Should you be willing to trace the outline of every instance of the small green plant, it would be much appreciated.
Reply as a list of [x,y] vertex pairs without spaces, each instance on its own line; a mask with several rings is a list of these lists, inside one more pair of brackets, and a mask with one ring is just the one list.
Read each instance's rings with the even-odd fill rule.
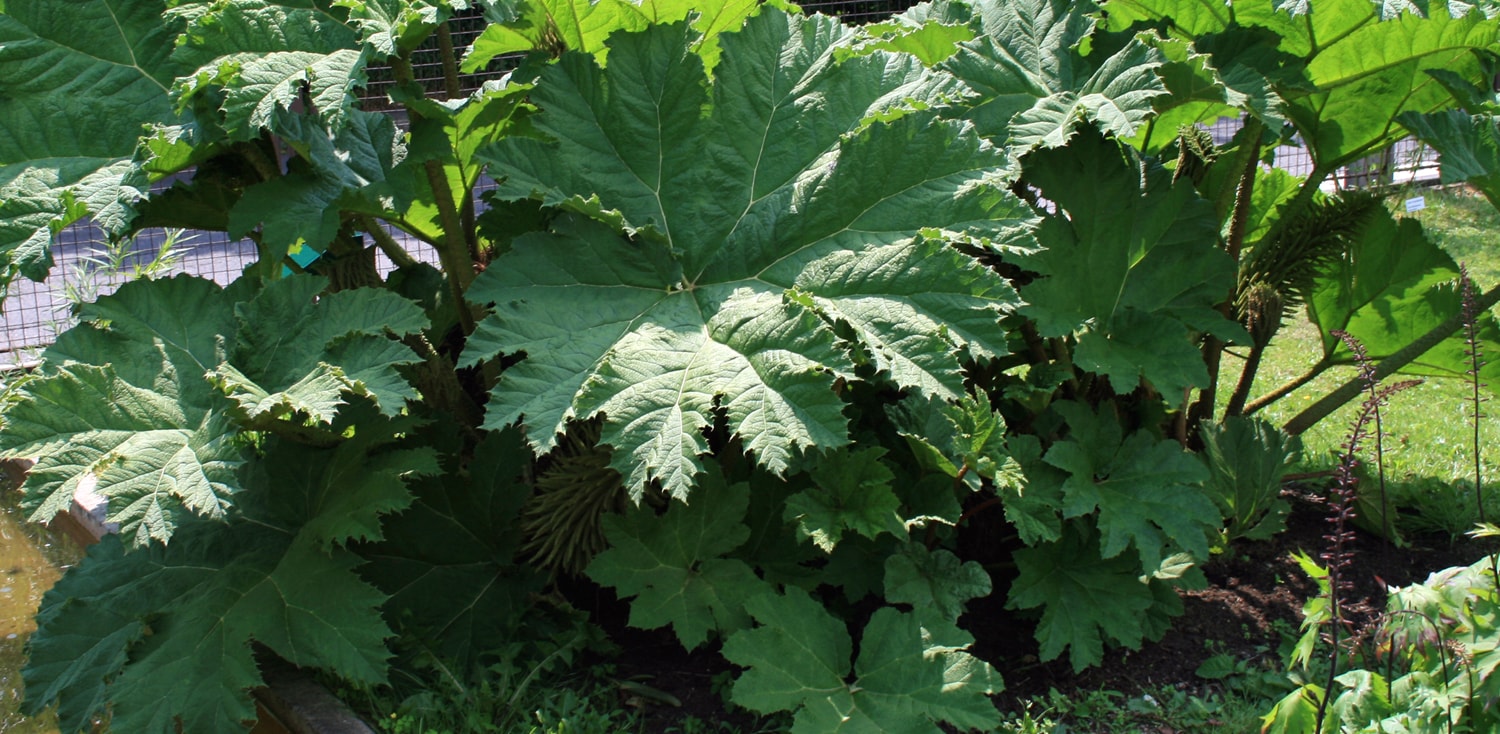
[[1494,556],[1488,556],[1469,566],[1451,568],[1432,574],[1425,582],[1392,591],[1384,616],[1371,637],[1372,665],[1351,668],[1329,677],[1327,688],[1307,682],[1279,702],[1263,720],[1264,733],[1311,733],[1353,731],[1454,732],[1489,732],[1500,728],[1500,716],[1493,703],[1500,694],[1500,680],[1492,676],[1500,650],[1500,599],[1490,567]]
[[1065,734],[1089,732],[1142,732],[1169,731],[1192,734],[1226,731],[1247,731],[1258,717],[1262,698],[1244,695],[1238,692],[1188,684],[1153,686],[1135,695],[1127,695],[1121,691],[1105,689],[1065,693],[1053,688],[1046,696],[1023,703],[1020,710],[1007,714],[998,731],[1006,734]]
[[[515,732],[534,732],[538,734],[608,734],[643,730],[638,710],[620,705],[619,688],[607,666],[582,667],[575,670],[553,669],[551,658],[539,661],[523,680],[514,680],[506,668],[527,657],[519,654],[475,681],[429,682],[416,688],[392,710],[384,713],[370,712],[370,716],[386,734],[511,734]],[[380,706],[378,697],[366,694],[369,702]]]
[[1026,701],[1019,712],[1007,714],[998,729],[1001,734],[1048,734],[1060,731],[1066,731],[1066,726],[1053,716],[1053,711],[1045,704],[1033,701]]
[[1284,695],[1289,687],[1285,675],[1267,665],[1263,655],[1250,660],[1227,652],[1221,652],[1208,657],[1195,672],[1196,677],[1213,682],[1222,687],[1224,692],[1247,700],[1266,701]]
[[1204,447],[1201,456],[1211,473],[1207,486],[1211,496],[1223,511],[1226,522],[1220,544],[1221,549],[1235,539],[1267,539],[1285,529],[1285,518],[1291,506],[1279,496],[1284,476],[1299,460],[1302,451],[1300,438],[1287,435],[1268,422],[1259,418],[1231,416],[1218,423],[1205,421],[1199,430]]
[[181,261],[195,237],[182,229],[166,229],[157,241],[154,250],[138,250],[139,236],[111,239],[98,244],[72,264],[61,280],[62,322],[71,326],[83,304],[91,303],[126,282],[143,279],[153,279],[170,274]]

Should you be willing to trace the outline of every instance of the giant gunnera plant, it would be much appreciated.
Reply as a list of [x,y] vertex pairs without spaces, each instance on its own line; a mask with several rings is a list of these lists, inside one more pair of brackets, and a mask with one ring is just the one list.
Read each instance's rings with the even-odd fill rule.
[[[115,732],[233,731],[255,718],[250,696],[270,655],[371,689],[440,672],[444,683],[481,680],[527,636],[570,614],[561,589],[598,584],[629,604],[628,624],[669,630],[686,647],[715,649],[740,670],[731,698],[755,712],[791,712],[794,732],[977,729],[996,726],[997,671],[969,651],[968,601],[1000,593],[1049,660],[1066,654],[1078,670],[1164,634],[1232,507],[1188,448],[1212,403],[1223,350],[1254,343],[1238,304],[1247,252],[1319,225],[1317,182],[1270,180],[1257,163],[1288,128],[1317,143],[1321,171],[1396,134],[1394,115],[1452,104],[1424,81],[1429,68],[1479,78],[1471,50],[1495,43],[1497,22],[1459,8],[1393,14],[1355,0],[1199,13],[1189,3],[1040,0],[945,0],[861,29],[780,3],[729,0],[3,0],[0,10],[0,280],[47,277],[56,233],[86,215],[116,238],[157,226],[218,231],[254,242],[260,259],[231,284],[187,276],[135,282],[86,306],[0,413],[0,454],[37,460],[23,487],[26,512],[46,522],[86,488],[104,497],[119,533],[93,547],[44,599],[24,676],[28,710],[52,708],[70,733],[106,716]],[[1341,228],[1277,297],[1316,305],[1321,324],[1377,328],[1362,312],[1413,293],[1442,262],[1415,262],[1371,294],[1339,291],[1335,267],[1376,268],[1396,225]],[[1164,143],[1160,131],[1248,112],[1253,131],[1195,159]],[[447,23],[459,11],[487,26],[467,48],[456,45]],[[434,45],[443,82],[424,86],[412,59]],[[1352,128],[1346,99],[1377,112],[1385,128]],[[392,81],[376,106],[360,97],[376,69]],[[505,57],[519,66],[480,83],[466,76]]]

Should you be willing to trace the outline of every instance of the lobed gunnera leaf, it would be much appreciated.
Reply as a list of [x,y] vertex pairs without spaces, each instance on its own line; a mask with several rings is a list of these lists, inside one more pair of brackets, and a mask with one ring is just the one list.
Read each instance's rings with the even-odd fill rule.
[[131,546],[168,541],[178,528],[196,519],[226,520],[242,484],[235,471],[244,459],[240,430],[251,427],[265,431],[282,423],[304,429],[303,421],[330,424],[354,395],[370,399],[387,415],[394,414],[414,392],[394,367],[417,360],[412,350],[390,336],[419,331],[428,322],[420,307],[386,290],[363,289],[316,297],[327,281],[311,276],[288,277],[255,294],[251,280],[223,289],[208,279],[181,277],[133,282],[81,310],[82,324],[64,333],[44,354],[44,375],[28,382],[0,430],[0,453],[38,459],[25,485],[24,505],[35,521],[45,522],[69,506],[80,486],[90,486],[109,501],[108,521],[117,522]]
[[109,0],[87,3],[46,0],[10,0],[0,14],[0,132],[0,297],[17,272],[40,281],[52,265],[49,249],[54,234],[86,214],[110,232],[122,232],[135,215],[135,202],[144,196],[149,181],[130,165],[144,124],[172,124],[177,120],[167,90],[184,69],[170,58],[175,27],[162,19],[163,0],[131,1]]
[[795,711],[792,734],[810,734],[827,732],[936,734],[942,721],[962,729],[993,729],[1000,717],[986,695],[1000,690],[999,676],[986,664],[963,651],[973,640],[954,627],[935,634],[914,616],[887,606],[876,611],[863,632],[859,654],[851,668],[852,640],[843,622],[829,614],[821,604],[799,588],[790,587],[784,595],[763,594],[751,599],[746,608],[760,626],[731,635],[724,645],[724,657],[748,670],[736,681],[731,696],[736,703],[759,712]]
[[[1196,51],[1210,53],[1224,83],[1251,96],[1247,106],[1270,122],[1283,115],[1295,127],[1321,176],[1394,142],[1404,134],[1394,120],[1400,114],[1431,112],[1451,104],[1447,92],[1427,74],[1438,69],[1474,79],[1483,78],[1472,50],[1493,47],[1500,29],[1472,3],[1433,4],[1430,13],[1392,12],[1391,4],[1356,0],[1320,0],[1315,13],[1309,0],[1268,3],[1209,4],[1188,0],[1111,0],[1106,25],[1121,30],[1140,22],[1165,26],[1182,40],[1193,39]],[[1267,115],[1266,103],[1274,103],[1277,115]]]
[[509,6],[502,0],[332,0],[332,6],[347,9],[350,24],[359,30],[363,42],[377,58],[414,50],[427,36],[434,26],[447,20],[453,11],[482,6],[488,11],[498,11],[500,5]]
[[999,185],[1004,156],[977,138],[968,126],[916,111],[963,92],[960,84],[908,57],[883,52],[839,59],[853,33],[827,17],[794,18],[769,8],[720,40],[722,56],[711,78],[693,49],[699,35],[681,24],[613,37],[607,69],[600,69],[591,55],[570,54],[542,70],[531,101],[540,109],[531,122],[550,141],[511,138],[481,150],[507,199],[534,198],[576,214],[559,217],[549,232],[521,237],[474,282],[469,298],[495,304],[466,347],[466,362],[524,353],[525,359],[505,370],[490,397],[486,426],[523,425],[537,450],[548,451],[568,420],[605,414],[603,441],[616,449],[614,462],[636,497],[650,481],[685,498],[708,448],[703,433],[720,413],[761,465],[780,474],[799,450],[847,444],[847,421],[834,384],[854,377],[856,361],[867,360],[900,387],[951,399],[963,394],[960,359],[1005,353],[998,316],[1018,303],[1010,286],[945,240],[985,243],[1013,240],[1029,219],[1028,209]]
[[1143,429],[1126,434],[1108,408],[1098,411],[1078,402],[1060,402],[1054,407],[1068,420],[1069,439],[1054,444],[1042,458],[1045,462],[1069,474],[1062,486],[1064,517],[1097,516],[1102,558],[1114,558],[1131,546],[1138,552],[1142,573],[1152,572],[1179,547],[1202,559],[1208,557],[1208,536],[1220,528],[1221,515],[1203,485],[1211,478],[1206,467],[1174,440],[1159,440]]
[[1044,276],[1023,287],[1022,294],[1029,303],[1021,313],[1034,319],[1041,336],[1077,334],[1076,365],[1106,377],[1117,394],[1133,392],[1144,380],[1167,399],[1178,402],[1189,388],[1207,386],[1208,373],[1197,353],[1196,338],[1204,331],[1248,342],[1244,332],[1214,309],[1234,284],[1234,264],[1218,244],[1218,218],[1187,181],[1172,182],[1169,172],[1093,132],[1078,134],[1067,148],[1036,151],[1026,158],[1027,176],[1058,209],[1044,220],[1036,235],[1046,249],[1018,259],[1023,266]]
[[[1457,282],[1459,267],[1452,257],[1434,242],[1415,218],[1396,218],[1378,207],[1352,238],[1346,254],[1322,270],[1308,295],[1308,316],[1321,332],[1324,359],[1353,360],[1348,346],[1331,332],[1342,330],[1357,338],[1377,360],[1407,346],[1462,310],[1462,296]],[[1467,374],[1472,366],[1463,332],[1450,335],[1401,369],[1402,373],[1453,377]],[[1485,354],[1493,354],[1500,337],[1500,328],[1489,313],[1479,312],[1475,332]],[[1493,386],[1500,373],[1500,363],[1488,360],[1480,369],[1480,379]]]
[[405,399],[417,397],[413,388],[396,371],[396,366],[421,361],[411,349],[386,336],[419,333],[428,323],[420,306],[390,291],[376,288],[360,288],[319,296],[328,284],[324,278],[300,274],[273,281],[253,300],[236,306],[237,338],[229,360],[209,372],[210,379],[232,399],[250,420],[302,413],[322,423],[330,423],[348,394],[369,396],[387,416],[402,408]]
[[119,523],[123,538],[136,547],[168,539],[178,527],[197,517],[224,520],[239,486],[235,473],[244,456],[234,440],[238,428],[222,414],[223,403],[202,376],[225,358],[221,334],[232,333],[232,305],[213,282],[184,276],[165,280],[133,282],[81,310],[82,324],[62,334],[44,354],[44,377],[27,382],[20,401],[8,409],[0,438],[0,450],[11,456],[35,457],[37,461],[24,486],[23,504],[34,522],[47,522],[70,505],[81,484],[89,484],[110,501],[109,521]]
[[910,604],[919,618],[925,620],[944,620],[955,623],[961,615],[968,600],[988,596],[992,589],[990,576],[978,562],[962,561],[951,552],[941,549],[933,551],[918,543],[907,543],[901,547],[901,552],[888,555],[885,564],[885,597],[890,603]]
[[615,588],[622,597],[633,597],[630,625],[649,629],[671,624],[682,645],[691,650],[706,641],[711,631],[723,636],[750,625],[744,604],[754,595],[771,589],[744,560],[723,557],[749,539],[750,530],[743,521],[750,500],[746,485],[724,486],[722,479],[699,488],[688,505],[675,504],[662,516],[647,506],[634,508],[621,516],[605,516],[604,528],[611,547],[596,557],[585,572],[598,583]]
[[872,539],[886,532],[903,538],[905,532],[900,503],[891,485],[895,475],[880,460],[886,450],[876,447],[857,451],[841,450],[825,453],[810,472],[811,486],[788,497],[785,501],[784,518],[798,525],[799,535],[809,538],[825,553],[831,553],[846,533],[851,531]]
[[1138,561],[1128,556],[1100,557],[1097,534],[1084,523],[1076,521],[1066,524],[1058,540],[1019,550],[1015,555],[1019,575],[1009,591],[1008,609],[1041,609],[1041,618],[1036,631],[1042,661],[1057,659],[1066,649],[1073,669],[1079,671],[1102,662],[1105,642],[1137,649],[1151,632],[1148,614],[1158,602],[1151,585],[1162,583],[1141,575]]
[[1133,38],[1105,58],[1104,53],[1084,54],[1084,47],[1095,32],[1094,3],[1069,0],[980,0],[967,10],[951,4],[959,18],[972,14],[977,38],[960,44],[957,53],[940,64],[978,92],[963,113],[987,136],[1019,156],[1034,149],[1063,147],[1079,127],[1088,123],[1105,133],[1125,139],[1136,134],[1153,114],[1153,101],[1168,93],[1156,71],[1166,59],[1161,52]]
[[967,394],[959,401],[926,400],[910,395],[899,404],[886,408],[898,430],[923,466],[961,480],[972,490],[979,492],[985,479],[1004,486],[1007,473],[1016,473],[1019,469],[1005,449],[1005,424],[1003,418],[988,404],[988,400]]
[[330,670],[349,680],[373,686],[385,681],[389,630],[380,612],[386,596],[355,573],[365,561],[344,545],[351,539],[380,537],[379,517],[407,506],[412,501],[404,481],[436,470],[432,455],[423,449],[394,448],[396,426],[367,414],[357,437],[330,448],[315,448],[271,438],[263,442],[264,455],[244,480],[250,491],[230,524],[188,526],[173,543],[130,552],[113,536],[105,539],[44,598],[25,676],[27,710],[37,712],[56,702],[60,727],[67,732],[87,729],[92,718],[108,709],[111,729],[136,732],[237,731],[257,717],[250,691],[264,684],[253,647],[261,644],[295,665]]
[[[477,72],[501,55],[525,52],[541,52],[556,56],[567,50],[592,54],[603,64],[608,53],[607,38],[620,31],[640,31],[652,25],[689,21],[699,33],[695,48],[710,69],[716,61],[718,53],[718,33],[736,29],[764,4],[759,0],[720,0],[711,4],[686,0],[521,0],[514,4],[514,18],[487,26],[474,41],[461,66],[465,72]],[[788,10],[786,3],[776,0],[765,4]]]
[[414,499],[398,520],[386,523],[381,542],[362,546],[357,551],[369,562],[360,570],[361,576],[391,597],[384,606],[387,618],[400,634],[459,671],[474,671],[495,660],[513,639],[514,622],[526,612],[547,578],[535,568],[514,562],[522,532],[518,521],[521,508],[533,489],[523,479],[533,459],[517,431],[491,433],[475,449],[473,461],[465,467],[450,466],[447,471],[411,482]]
[[1440,153],[1441,181],[1446,184],[1464,182],[1476,188],[1495,206],[1500,200],[1500,122],[1492,115],[1472,115],[1460,110],[1448,110],[1443,112],[1427,114],[1406,113],[1399,117],[1402,124],[1424,143]]

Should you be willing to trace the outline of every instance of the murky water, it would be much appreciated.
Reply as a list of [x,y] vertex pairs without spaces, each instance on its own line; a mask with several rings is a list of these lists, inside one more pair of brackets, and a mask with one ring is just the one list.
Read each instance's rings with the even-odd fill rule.
[[45,529],[24,522],[24,516],[16,506],[15,494],[0,474],[0,732],[7,734],[56,734],[57,730],[49,715],[30,720],[18,712],[23,690],[20,670],[25,662],[25,644],[27,636],[35,629],[33,617],[43,595],[60,576],[62,568],[81,557],[81,551],[66,538],[56,537]]

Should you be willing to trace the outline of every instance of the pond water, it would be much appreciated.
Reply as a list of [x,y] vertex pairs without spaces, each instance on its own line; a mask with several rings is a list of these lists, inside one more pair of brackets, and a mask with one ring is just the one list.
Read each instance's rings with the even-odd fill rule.
[[25,639],[35,628],[33,617],[43,595],[59,577],[63,568],[79,559],[83,553],[73,543],[38,526],[24,522],[24,515],[16,505],[17,497],[0,472],[0,732],[7,734],[56,734],[57,730],[49,715],[29,720],[18,712],[23,690],[20,670],[25,662]]

